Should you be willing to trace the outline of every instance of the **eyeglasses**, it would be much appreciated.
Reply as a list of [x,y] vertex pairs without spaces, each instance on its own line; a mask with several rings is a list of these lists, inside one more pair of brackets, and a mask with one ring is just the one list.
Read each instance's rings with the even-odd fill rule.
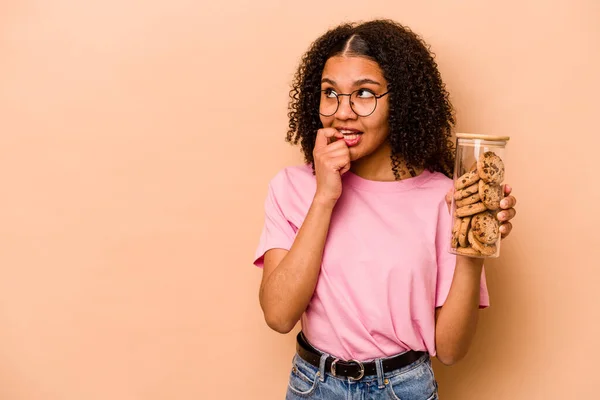
[[339,107],[341,96],[349,96],[350,106],[354,113],[362,117],[370,116],[375,110],[377,106],[377,100],[388,94],[390,90],[380,95],[377,95],[373,92],[367,89],[358,89],[349,94],[341,94],[337,93],[332,89],[325,89],[316,93],[320,96],[319,113],[323,116],[329,117],[335,114]]

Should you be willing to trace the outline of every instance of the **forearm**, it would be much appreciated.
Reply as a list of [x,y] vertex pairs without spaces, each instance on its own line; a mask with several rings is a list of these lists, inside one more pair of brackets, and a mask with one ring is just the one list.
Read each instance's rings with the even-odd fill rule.
[[320,201],[316,199],[312,204],[291,248],[266,280],[260,291],[260,301],[267,320],[272,321],[271,326],[283,333],[290,331],[300,318],[312,298],[317,282],[321,266],[324,246],[329,228],[334,203]]
[[452,283],[448,296],[437,316],[435,334],[437,358],[443,363],[449,365],[458,361],[465,356],[475,333],[478,319],[480,299],[480,286],[483,264],[483,260],[461,256],[457,256],[457,261]]

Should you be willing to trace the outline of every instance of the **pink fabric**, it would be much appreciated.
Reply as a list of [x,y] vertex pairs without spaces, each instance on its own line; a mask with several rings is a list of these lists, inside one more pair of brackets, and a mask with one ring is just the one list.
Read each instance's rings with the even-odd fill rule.
[[[435,356],[435,308],[443,305],[451,286],[456,258],[447,251],[451,221],[444,196],[453,182],[442,174],[426,171],[416,177],[398,182],[380,182],[366,180],[350,172],[343,175],[343,193],[334,210],[318,282],[314,295],[301,320],[303,330],[308,340],[318,349],[343,359],[371,360],[375,358],[391,356],[410,349],[426,351]],[[265,223],[256,252],[254,264],[263,268],[263,254],[271,248],[290,249],[297,231],[306,216],[316,189],[316,182],[310,166],[305,165],[285,168],[271,180],[265,205]],[[484,271],[480,289],[480,308],[490,306]]]

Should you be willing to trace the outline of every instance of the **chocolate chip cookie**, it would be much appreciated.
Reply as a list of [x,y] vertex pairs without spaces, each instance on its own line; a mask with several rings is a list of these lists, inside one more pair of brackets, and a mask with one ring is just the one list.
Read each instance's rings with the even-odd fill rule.
[[470,225],[471,219],[471,217],[464,217],[466,218],[462,218],[460,228],[459,227],[458,240],[460,246],[464,247],[468,247],[468,239],[467,237]]
[[499,223],[494,214],[488,210],[472,217],[471,226],[471,231],[476,239],[483,244],[495,244],[499,237]]
[[461,217],[471,216],[482,212],[486,210],[486,209],[485,205],[481,202],[477,202],[477,203],[472,204],[462,207],[456,209],[456,216]]
[[460,200],[456,201],[456,207],[459,208],[475,203],[479,201],[480,201],[480,193],[476,193],[472,195],[464,198]]
[[452,240],[451,247],[454,248],[458,247],[459,241],[458,243],[458,238],[460,227],[462,222],[462,218],[455,218],[452,231]]
[[485,256],[490,256],[496,253],[497,248],[495,244],[487,245],[489,244],[484,244],[478,241],[474,235],[471,229],[468,234],[468,240],[472,248],[480,253]]
[[504,175],[505,171],[504,164],[501,158],[492,151],[487,151],[480,156],[477,165],[478,176],[487,183],[494,184],[500,184],[504,179]]
[[455,191],[454,196],[455,200],[460,200],[467,197],[479,192],[479,186],[477,182],[461,190]]
[[480,176],[478,172],[479,171],[470,171],[459,177],[455,182],[455,188],[456,190],[460,190],[469,186],[470,186],[480,180]]
[[[479,188],[479,196],[482,202],[488,210],[498,210],[500,207],[500,202],[503,197],[503,189],[501,185],[497,184],[492,184],[486,183],[483,179],[478,182]],[[458,207],[458,201],[457,204]]]
[[456,252],[459,254],[467,256],[481,256],[481,253],[471,247],[460,247],[456,249]]

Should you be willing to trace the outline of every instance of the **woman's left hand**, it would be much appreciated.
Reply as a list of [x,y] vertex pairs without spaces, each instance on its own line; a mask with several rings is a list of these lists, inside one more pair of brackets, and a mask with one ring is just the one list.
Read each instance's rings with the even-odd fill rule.
[[[514,207],[517,201],[515,197],[511,195],[512,187],[507,184],[504,187],[504,191],[505,197],[501,200],[500,205],[500,210],[498,210],[496,214],[498,219],[500,222],[500,231],[502,238],[506,238],[510,233],[512,229],[512,224],[510,221],[516,216],[516,211]],[[446,196],[446,201],[450,210],[454,189],[451,189]]]

